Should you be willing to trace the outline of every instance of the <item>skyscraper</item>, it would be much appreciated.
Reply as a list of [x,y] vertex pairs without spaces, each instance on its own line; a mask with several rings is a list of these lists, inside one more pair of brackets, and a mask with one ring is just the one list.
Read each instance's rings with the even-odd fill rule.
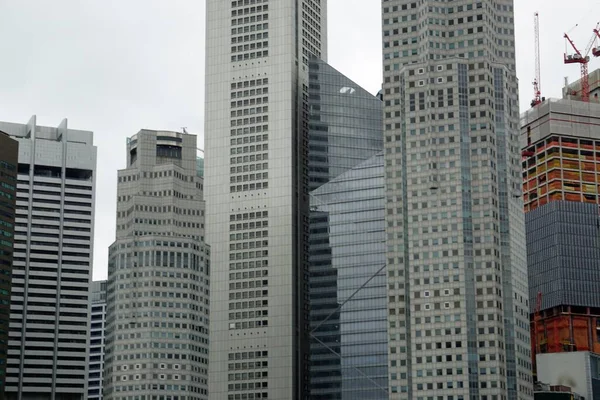
[[90,297],[90,337],[89,354],[88,391],[86,399],[91,400],[103,400],[103,378],[105,345],[106,321],[106,300],[107,280],[97,281],[92,282]]
[[310,197],[309,268],[311,345],[310,398],[314,400],[355,399],[387,399],[387,291],[385,271],[383,157],[382,102],[322,60],[312,59],[309,65],[309,175]]
[[17,184],[18,142],[12,139],[5,133],[0,130],[0,392],[4,392],[5,388],[7,356],[10,315],[11,281],[13,260],[16,190]]
[[208,214],[207,241],[212,247],[211,310],[210,397],[215,400],[260,399],[302,399],[307,395],[308,337],[308,165],[308,64],[312,55],[326,60],[326,2],[319,0],[252,1],[248,0],[207,0],[205,141],[205,172]]
[[389,325],[390,399],[397,399],[528,399],[532,398],[532,386],[528,318],[529,313],[524,222],[520,192],[520,164],[518,136],[519,113],[515,64],[513,0],[464,0],[448,2],[404,0],[382,0],[384,79],[384,134],[385,146],[387,265],[389,292]]
[[162,398],[196,400],[207,399],[209,284],[209,248],[204,242],[204,218],[203,181],[197,175],[196,136],[177,132],[142,130],[127,140],[127,168],[118,171],[116,240],[109,248],[107,299],[107,318],[104,378],[104,399],[122,400],[133,397],[143,400]]
[[0,122],[0,131],[6,132],[19,142],[19,152],[11,306],[8,359],[6,382],[6,398],[11,399],[85,399],[87,394],[88,328],[89,324],[88,297],[92,267],[96,158],[92,132],[70,129],[65,118],[57,128],[38,126],[34,115],[27,124]]

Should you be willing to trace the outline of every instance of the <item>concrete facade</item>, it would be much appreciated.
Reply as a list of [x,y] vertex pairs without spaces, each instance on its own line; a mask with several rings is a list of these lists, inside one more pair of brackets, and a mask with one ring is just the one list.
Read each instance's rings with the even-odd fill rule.
[[312,56],[326,59],[326,2],[319,0],[208,0],[206,38],[205,172],[208,214],[207,221],[208,243],[212,245],[211,309],[210,397],[215,400],[268,399],[304,399],[308,392],[308,165],[308,63]]
[[520,195],[520,164],[518,136],[519,110],[518,88],[515,67],[514,9],[512,0],[469,1],[463,0],[447,2],[404,0],[382,0],[384,129],[386,189],[386,233],[389,310],[389,381],[390,399],[429,399],[434,392],[437,399],[533,399],[528,317],[529,310],[523,205]]
[[40,399],[65,400],[86,398],[87,390],[89,323],[88,296],[92,270],[96,160],[96,148],[93,144],[93,132],[69,129],[66,118],[57,128],[38,126],[35,116],[26,124],[0,122],[0,129],[19,142],[19,156],[17,190],[14,257],[6,389],[7,399]]
[[174,132],[142,130],[127,140],[127,168],[118,171],[116,240],[109,248],[106,337],[104,377],[104,398],[115,400],[137,399],[142,400],[207,400],[210,249],[204,242],[204,219],[203,180],[197,174],[197,136]]

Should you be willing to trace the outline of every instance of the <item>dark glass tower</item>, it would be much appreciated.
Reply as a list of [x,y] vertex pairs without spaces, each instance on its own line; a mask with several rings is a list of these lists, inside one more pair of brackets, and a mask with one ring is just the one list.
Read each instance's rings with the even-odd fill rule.
[[12,139],[6,134],[0,131],[0,394],[4,392],[5,386],[8,335],[10,316],[11,279],[13,264],[14,230],[15,218],[15,206],[18,158],[18,142]]
[[309,103],[310,107],[309,142],[309,179],[311,191],[310,236],[311,362],[311,399],[387,399],[387,363],[385,261],[383,165],[381,151],[383,147],[381,101],[321,60],[313,60],[309,66]]

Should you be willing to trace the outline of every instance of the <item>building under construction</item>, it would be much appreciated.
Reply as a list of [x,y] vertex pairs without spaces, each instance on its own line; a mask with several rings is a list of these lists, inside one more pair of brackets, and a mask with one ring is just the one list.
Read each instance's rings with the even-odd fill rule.
[[521,128],[523,175],[522,192],[526,214],[530,300],[530,309],[536,311],[531,315],[533,361],[536,353],[552,353],[572,351],[589,351],[600,353],[600,132],[600,104],[597,97],[600,92],[600,70],[589,74],[589,101],[581,101],[581,81],[565,86],[563,99],[545,100],[522,115]]

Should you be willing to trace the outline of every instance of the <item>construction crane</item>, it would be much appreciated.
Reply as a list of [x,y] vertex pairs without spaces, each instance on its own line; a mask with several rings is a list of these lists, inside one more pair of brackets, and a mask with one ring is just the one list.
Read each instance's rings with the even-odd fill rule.
[[541,82],[540,49],[539,17],[539,13],[535,11],[534,16],[534,23],[535,45],[535,77],[533,83],[534,93],[534,97],[531,103],[531,106],[534,107],[542,102],[541,91]]
[[[596,38],[600,38],[600,22],[599,22],[596,27],[593,31],[595,35],[594,38],[594,43],[596,40]],[[596,46],[592,48],[592,53],[594,57],[600,57],[600,47]]]
[[578,63],[581,67],[581,99],[585,102],[589,102],[589,95],[590,89],[589,84],[588,65],[590,60],[589,55],[590,52],[597,36],[597,33],[594,34],[584,52],[580,52],[566,32],[564,36],[575,52],[574,54],[568,54],[565,49],[564,60],[564,64],[571,64]]

